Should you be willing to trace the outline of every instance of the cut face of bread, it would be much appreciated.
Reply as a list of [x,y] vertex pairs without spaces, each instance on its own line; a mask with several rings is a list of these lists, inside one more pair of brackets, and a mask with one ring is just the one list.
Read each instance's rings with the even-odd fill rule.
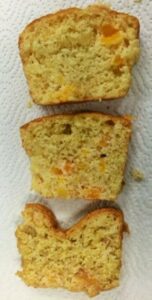
[[45,288],[54,287],[62,287],[72,291],[86,291],[90,296],[94,296],[101,291],[113,288],[119,285],[119,279],[121,263],[122,237],[124,226],[123,214],[118,210],[111,208],[99,209],[90,213],[86,216],[78,223],[68,230],[64,231],[59,227],[51,211],[39,204],[27,204],[23,214],[24,220],[22,224],[18,226],[16,233],[18,248],[21,255],[22,263],[22,270],[17,273],[24,281],[29,286]]
[[21,127],[21,135],[23,146],[30,158],[32,175],[32,188],[43,196],[48,197],[68,199],[72,198],[94,200],[100,199],[107,200],[114,200],[120,191],[123,179],[123,175],[127,156],[129,139],[131,132],[131,123],[128,117],[116,117],[99,113],[77,113],[79,114],[57,115],[37,119]]
[[139,54],[139,23],[137,18],[126,14],[116,12],[102,6],[90,6],[86,9],[70,8],[62,11],[42,17],[34,21],[26,27],[20,36],[19,43],[20,54],[22,61],[30,92],[35,103],[44,105],[68,102],[73,102],[102,99],[107,100],[125,96],[131,84],[131,70],[138,58]]

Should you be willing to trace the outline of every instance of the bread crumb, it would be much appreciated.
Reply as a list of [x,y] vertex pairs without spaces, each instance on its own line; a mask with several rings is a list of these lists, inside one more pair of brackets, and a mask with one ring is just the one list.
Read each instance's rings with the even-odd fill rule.
[[131,173],[134,180],[139,182],[140,181],[144,180],[144,175],[141,171],[137,169],[133,169]]
[[103,1],[101,0],[97,0],[99,1],[95,1],[94,5],[99,5],[103,7],[110,8],[112,7],[110,3],[103,3]]
[[27,107],[30,108],[33,106],[33,102],[32,99],[29,99],[27,103]]

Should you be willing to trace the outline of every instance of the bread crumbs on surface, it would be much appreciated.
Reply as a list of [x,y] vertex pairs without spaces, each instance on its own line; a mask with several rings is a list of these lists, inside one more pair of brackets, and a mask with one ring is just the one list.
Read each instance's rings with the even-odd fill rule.
[[99,1],[95,1],[94,5],[100,5],[107,8],[111,8],[112,7],[110,3],[105,3],[101,0],[97,0]]
[[140,181],[144,180],[144,175],[141,171],[137,169],[133,169],[131,172],[131,174],[134,180],[139,182]]

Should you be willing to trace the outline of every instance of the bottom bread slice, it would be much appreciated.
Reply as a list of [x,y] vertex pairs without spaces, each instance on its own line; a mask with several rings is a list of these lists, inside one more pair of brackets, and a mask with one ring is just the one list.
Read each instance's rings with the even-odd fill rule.
[[16,231],[17,243],[19,251],[21,255],[22,263],[22,270],[17,273],[24,281],[29,286],[45,288],[53,287],[55,288],[60,287],[65,288],[71,291],[85,291],[90,296],[94,296],[101,291],[113,288],[119,285],[119,280],[121,263],[122,241],[124,226],[124,221],[122,212],[113,208],[102,208],[89,213],[67,231],[60,228],[51,210],[41,204],[27,204],[23,212],[23,223],[19,225]]

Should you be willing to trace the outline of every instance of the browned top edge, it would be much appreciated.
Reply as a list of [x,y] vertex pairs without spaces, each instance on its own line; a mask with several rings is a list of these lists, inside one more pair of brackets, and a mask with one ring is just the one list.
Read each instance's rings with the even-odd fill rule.
[[22,211],[23,216],[25,211],[30,209],[40,212],[48,219],[50,224],[55,228],[59,227],[58,226],[58,223],[55,217],[55,216],[51,210],[52,209],[50,209],[43,205],[39,203],[27,203],[25,206],[25,208],[23,212]]
[[124,220],[124,216],[122,211],[116,208],[108,207],[110,208],[103,208],[97,209],[93,211],[88,213],[83,217],[82,217],[80,221],[79,221],[70,228],[66,229],[66,230],[60,227],[53,212],[50,209],[43,205],[38,203],[27,203],[23,212],[24,215],[25,210],[31,209],[35,211],[41,212],[48,220],[50,224],[50,226],[54,228],[54,230],[61,231],[59,232],[65,233],[68,235],[70,235],[77,230],[82,228],[85,223],[92,218],[94,218],[97,216],[109,212],[107,213],[114,215],[117,219],[118,217],[121,224],[121,230],[120,234],[122,235],[124,231],[125,226],[123,225],[125,224]]
[[24,30],[20,33],[19,38],[18,45],[20,50],[21,46],[22,40],[22,38],[24,34],[25,31],[29,29],[32,25],[38,23],[44,19],[54,18],[55,17],[62,16],[64,17],[68,15],[69,14],[76,12],[81,9],[74,7],[69,7],[71,8],[63,9],[62,9],[56,12],[45,15],[35,19],[26,26],[25,26]]
[[48,120],[52,118],[61,118],[71,116],[71,117],[77,115],[93,115],[101,117],[105,117],[109,118],[109,119],[114,121],[114,122],[118,120],[122,122],[127,127],[131,128],[132,122],[132,117],[130,115],[116,116],[108,114],[106,114],[98,112],[92,112],[88,111],[90,112],[85,111],[87,112],[78,112],[64,113],[46,116],[40,117],[29,122],[21,126],[20,129],[21,131],[28,128],[31,124],[42,122],[45,120]]
[[[26,30],[34,24],[39,22],[43,20],[44,19],[62,17],[67,17],[69,14],[76,13],[79,11],[83,11],[81,10],[88,8],[86,7],[82,8],[74,7],[70,7],[68,8],[59,10],[59,11],[45,15],[34,20],[27,25],[22,32],[19,37],[19,47],[20,49],[22,38],[22,36]],[[112,15],[121,15],[124,17],[128,18],[132,18],[133,24],[132,22],[133,27],[137,30],[137,38],[139,37],[140,25],[138,18],[132,15],[122,12],[120,12],[113,10],[106,6],[102,5],[91,5],[87,7],[93,8],[95,13],[97,13],[103,10],[110,11],[108,12]],[[95,10],[96,8],[96,12]]]

